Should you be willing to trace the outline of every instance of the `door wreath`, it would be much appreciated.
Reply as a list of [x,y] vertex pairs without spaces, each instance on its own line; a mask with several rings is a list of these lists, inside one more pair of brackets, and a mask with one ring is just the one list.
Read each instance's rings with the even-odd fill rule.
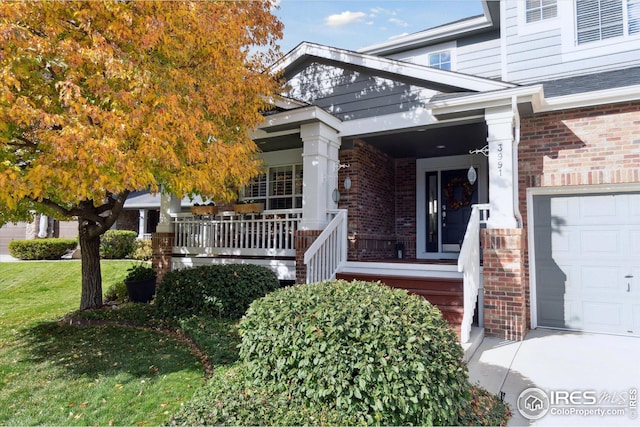
[[[456,210],[462,207],[470,205],[474,189],[472,185],[465,179],[461,177],[452,178],[444,189],[444,194],[447,205],[453,210]],[[455,198],[457,193],[463,196],[459,199]]]

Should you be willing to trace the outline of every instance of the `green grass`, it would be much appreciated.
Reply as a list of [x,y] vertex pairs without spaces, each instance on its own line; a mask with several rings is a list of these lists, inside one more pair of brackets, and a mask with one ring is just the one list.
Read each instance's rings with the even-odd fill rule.
[[[42,262],[0,263],[0,425],[156,425],[166,423],[171,415],[203,384],[204,370],[202,362],[183,341],[165,333],[148,329],[111,325],[89,326],[74,326],[60,320],[64,315],[77,309],[80,301],[80,262]],[[132,261],[107,261],[102,263],[103,289],[123,279]],[[127,309],[135,312],[136,306]]]

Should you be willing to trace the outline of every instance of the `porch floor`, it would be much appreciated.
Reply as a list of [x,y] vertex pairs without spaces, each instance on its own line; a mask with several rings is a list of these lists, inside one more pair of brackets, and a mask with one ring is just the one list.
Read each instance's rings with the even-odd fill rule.
[[386,258],[382,259],[372,259],[362,260],[356,261],[365,263],[369,262],[374,263],[388,263],[405,264],[438,265],[457,265],[457,259],[427,259],[405,258],[400,259],[396,258]]

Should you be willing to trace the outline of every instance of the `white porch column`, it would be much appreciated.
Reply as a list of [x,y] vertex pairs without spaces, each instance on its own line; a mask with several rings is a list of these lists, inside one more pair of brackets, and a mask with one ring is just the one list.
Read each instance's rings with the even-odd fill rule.
[[340,146],[340,141],[336,130],[320,122],[301,125],[301,138],[303,142],[303,209],[300,227],[303,230],[322,230],[327,224],[327,210],[336,207],[330,195],[337,186],[338,150]]
[[139,209],[139,215],[138,234],[138,238],[142,238],[145,233],[146,229],[147,221],[147,210],[145,209]]
[[171,214],[174,213],[180,212],[181,208],[181,199],[172,194],[161,191],[160,194],[160,203],[159,222],[156,231],[158,233],[172,233],[174,230],[173,225],[171,222]]
[[514,113],[511,105],[498,107],[487,108],[485,112],[485,120],[488,126],[489,166],[489,190],[490,216],[487,224],[488,228],[517,228],[517,222],[513,212],[517,202],[514,189],[517,184],[514,180],[514,157],[513,153],[514,139]]

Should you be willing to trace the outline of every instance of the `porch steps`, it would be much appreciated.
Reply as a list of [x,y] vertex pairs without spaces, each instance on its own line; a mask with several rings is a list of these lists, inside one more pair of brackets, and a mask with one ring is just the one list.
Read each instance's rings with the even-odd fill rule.
[[350,280],[373,281],[379,281],[391,287],[396,288],[405,289],[409,292],[423,297],[441,310],[444,318],[450,325],[459,337],[463,314],[463,282],[462,278],[456,277],[424,277],[374,274],[368,273],[341,272],[336,275],[336,279]]

